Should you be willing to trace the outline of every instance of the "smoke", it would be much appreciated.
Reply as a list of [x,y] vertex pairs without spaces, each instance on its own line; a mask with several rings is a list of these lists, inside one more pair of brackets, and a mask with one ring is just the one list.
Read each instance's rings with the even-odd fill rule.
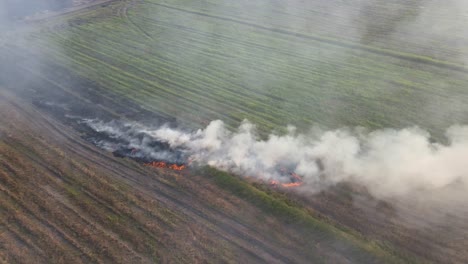
[[33,1],[23,0],[3,0],[0,4],[0,10],[4,10],[0,13],[0,17],[6,17],[11,20],[18,20],[24,17],[36,14],[36,13],[50,11],[54,11],[59,10],[71,6],[73,2],[72,0],[37,0]]
[[[178,160],[181,156],[152,145],[152,139],[160,140],[176,148],[184,149],[183,153],[201,164],[206,164],[241,175],[253,176],[265,180],[288,181],[283,169],[296,172],[304,179],[303,190],[315,192],[341,182],[352,181],[362,184],[378,197],[400,196],[418,190],[427,191],[445,188],[453,184],[466,184],[466,173],[463,166],[463,156],[466,148],[464,127],[452,127],[447,132],[448,144],[432,143],[428,133],[418,128],[378,130],[370,132],[363,129],[343,129],[331,131],[320,131],[316,129],[306,134],[297,134],[295,127],[289,127],[285,135],[272,134],[266,139],[260,138],[253,123],[244,122],[235,133],[228,130],[222,121],[214,121],[203,130],[191,132],[165,127],[151,129],[133,124],[128,127],[112,124],[94,124],[98,130],[108,125],[116,130],[101,130],[119,139],[128,138],[123,142],[99,142],[100,146],[110,150],[118,149],[122,143],[127,147],[141,149],[136,155],[157,159]],[[250,16],[249,23],[298,32],[306,32],[321,35],[338,35],[348,40],[377,45],[390,41],[416,45],[401,45],[413,51],[425,45],[427,39],[445,39],[450,28],[457,28],[457,36],[466,36],[466,28],[451,19],[439,19],[453,15],[457,18],[466,17],[466,4],[460,1],[449,1],[447,8],[439,8],[435,1],[415,0],[406,5],[397,0],[384,2],[367,0],[350,3],[321,1],[264,2],[262,4],[245,1],[236,6],[241,17],[234,17],[236,21],[243,21]],[[266,52],[256,52],[259,58],[250,57],[251,50],[230,41],[206,41],[215,48],[228,49],[234,58],[224,60],[215,67],[228,69],[233,77],[222,75],[223,80],[237,84],[236,89],[264,87],[264,93],[272,96],[287,87],[292,90],[306,85],[317,86],[310,93],[321,99],[315,102],[330,111],[320,112],[320,121],[333,127],[347,124],[349,108],[353,108],[357,117],[353,125],[368,118],[370,111],[380,106],[381,98],[397,97],[400,90],[387,86],[353,89],[353,96],[343,94],[337,97],[334,89],[338,84],[325,85],[331,77],[323,83],[295,83],[297,77],[289,78],[289,67],[298,65],[307,72],[320,68],[323,64],[285,57],[279,60],[279,55]],[[422,101],[423,113],[430,113],[429,118],[443,121],[424,120],[419,123],[427,127],[442,127],[448,116],[455,116],[454,120],[464,120],[466,109],[462,96],[449,95],[434,107],[432,94],[415,93],[415,101]],[[33,3],[23,0],[0,2],[0,28],[6,25],[5,20],[11,22],[45,10],[56,10],[69,5],[71,1],[37,1]],[[293,112],[313,112],[321,108],[310,108],[311,103],[302,99],[306,94],[299,94],[273,101],[268,98],[255,94],[259,102],[278,105],[278,113]],[[178,55],[170,58],[182,65],[195,61],[194,73],[202,69],[199,65],[212,63],[210,57],[198,52],[193,60],[181,55],[174,45],[157,47],[159,52]],[[143,14],[149,17],[158,16],[176,24],[190,25],[192,21],[201,19],[198,15],[187,13],[183,22],[171,14],[176,10],[161,7],[156,14]],[[333,50],[312,48],[302,42],[286,41],[284,45],[299,53],[300,57],[320,50],[322,57],[334,57]],[[30,56],[22,62],[38,72],[47,71],[41,67],[47,63],[40,49],[23,43],[35,57]],[[414,118],[396,116],[401,112],[384,110],[387,117],[394,118],[392,125],[409,124],[419,122],[418,115]],[[206,5],[207,12],[221,16],[232,15],[229,9],[220,5]],[[237,110],[226,105],[207,101],[214,113],[226,113]],[[161,39],[173,39],[175,43],[182,37],[177,31],[166,30],[158,33]],[[440,84],[434,85],[447,92],[452,85],[447,78],[441,78]],[[367,106],[356,104],[356,100],[365,96],[372,97]],[[331,60],[334,65],[339,65],[347,60],[340,55]],[[22,76],[21,81],[29,83],[36,83],[34,76]],[[224,27],[213,27],[209,33],[217,34],[225,31]],[[61,54],[68,54],[50,40],[50,45]],[[232,32],[235,39],[247,40],[248,36]],[[320,10],[328,15],[309,15],[310,10]],[[15,75],[9,82],[13,88],[19,78]],[[244,24],[234,23],[233,27],[243,30]],[[108,47],[96,45],[96,50],[104,50]],[[1,67],[6,69],[11,66],[5,61]],[[245,65],[256,65],[258,69],[253,70]],[[379,116],[374,119],[383,123],[385,119]],[[274,120],[282,120],[283,116],[278,114]],[[253,110],[255,106],[245,105],[246,109]],[[79,85],[74,85],[74,91],[79,91]],[[349,74],[339,71],[336,76]],[[278,14],[278,18],[272,19],[272,14]],[[292,121],[298,125],[302,119]],[[327,18],[331,21],[314,21]],[[206,118],[210,118],[209,114],[201,113]],[[71,34],[64,37],[79,37]],[[271,127],[282,124],[267,124]],[[4,41],[10,41],[8,37],[3,37]],[[5,78],[2,82],[8,83],[9,79]],[[428,54],[424,48],[421,54]]]
[[[164,142],[155,141],[150,132],[145,128],[135,123],[128,124],[116,121],[112,121],[107,123],[96,119],[85,119],[79,122],[85,124],[98,133],[88,137],[88,140],[99,147],[120,156],[127,156],[146,162],[150,162],[154,160],[159,160],[170,161],[174,163],[184,163],[187,159],[187,150],[176,147],[171,148],[169,145]],[[177,135],[177,137],[182,137],[182,135]],[[69,117],[74,119],[77,117]],[[105,135],[104,137],[100,135]]]
[[289,126],[285,135],[270,134],[266,139],[259,138],[255,125],[245,120],[234,133],[229,131],[221,120],[211,122],[206,128],[193,132],[187,132],[166,126],[153,129],[134,123],[125,125],[126,131],[111,124],[94,121],[88,122],[89,125],[120,138],[127,138],[131,147],[147,149],[148,145],[141,141],[136,142],[129,137],[137,131],[145,135],[148,142],[154,140],[168,143],[172,149],[183,149],[193,162],[203,165],[208,165],[240,175],[254,177],[267,181],[273,180],[283,182],[289,179],[287,171],[296,172],[305,183],[299,190],[314,193],[343,182],[353,182],[365,186],[371,194],[378,198],[402,197],[414,193],[428,193],[456,186],[468,187],[468,168],[466,164],[468,153],[468,126],[454,126],[446,130],[447,144],[431,142],[429,133],[416,127],[399,130],[390,129],[373,131],[367,131],[361,128],[324,131],[316,128],[305,134],[297,133],[295,127]]

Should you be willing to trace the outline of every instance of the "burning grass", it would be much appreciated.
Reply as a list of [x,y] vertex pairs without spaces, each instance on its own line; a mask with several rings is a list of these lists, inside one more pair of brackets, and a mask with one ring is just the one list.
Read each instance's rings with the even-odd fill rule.
[[164,168],[173,170],[177,171],[181,171],[187,168],[187,166],[183,164],[172,164],[167,162],[161,161],[154,161],[152,162],[143,164],[146,166],[157,168]]
[[[27,262],[44,263],[65,261],[70,262],[110,262],[115,263],[173,261],[190,262],[202,260],[219,262],[242,261],[250,263],[258,261],[260,256],[266,262],[276,260],[299,263],[324,258],[331,261],[336,260],[339,249],[323,245],[339,240],[342,246],[359,252],[347,257],[360,262],[377,257],[384,260],[388,257],[371,249],[358,246],[363,241],[351,239],[302,210],[225,173],[208,168],[198,171],[204,176],[180,179],[187,188],[180,188],[177,180],[160,170],[147,169],[133,161],[113,157],[88,146],[74,132],[30,108],[18,109],[18,104],[10,104],[0,96],[0,119],[5,126],[0,127],[1,135],[14,135],[0,138],[0,223],[5,225],[7,231],[0,234],[0,243],[7,248],[2,257],[9,262]],[[222,206],[229,206],[229,211],[222,207],[214,207],[218,198],[223,197]],[[271,216],[268,222],[260,221],[265,217],[264,212]],[[311,241],[322,244],[321,250],[313,246]],[[310,238],[308,243],[298,243],[296,239],[304,240]],[[284,223],[295,224],[295,228],[285,227]],[[334,251],[333,256],[322,250]],[[275,230],[281,225],[281,233]],[[303,230],[307,230],[307,236],[303,236]],[[272,237],[282,237],[273,241]]]
[[280,186],[286,188],[298,187],[303,185],[304,184],[302,178],[297,174],[293,172],[294,173],[290,173],[290,178],[291,182],[287,183],[283,183],[276,180],[274,180],[270,181],[270,185],[275,186],[273,187]]
[[[365,45],[351,35],[343,34],[353,31],[346,19],[346,14],[333,11],[345,2],[329,1],[309,1],[307,8],[284,7],[280,2],[259,1],[271,7],[276,20],[266,19],[257,8],[244,9],[245,1],[207,5],[205,1],[172,1],[169,5],[157,0],[144,0],[129,10],[127,18],[118,17],[113,10],[121,3],[91,10],[55,21],[48,22],[25,43],[35,43],[36,50],[13,43],[1,46],[0,53],[1,65],[0,73],[2,82],[17,85],[28,85],[25,76],[34,76],[36,88],[27,92],[40,93],[49,88],[64,92],[74,100],[91,101],[97,105],[113,102],[109,112],[138,112],[142,109],[129,107],[129,101],[154,113],[178,118],[181,123],[197,128],[204,120],[223,119],[232,127],[246,118],[259,125],[262,133],[284,127],[285,122],[295,124],[301,129],[308,128],[312,123],[327,126],[401,127],[416,124],[437,132],[454,123],[466,123],[466,104],[468,79],[458,61],[453,61],[454,55],[464,57],[467,52],[456,47],[452,43],[466,43],[450,32],[445,30],[443,41],[422,41],[413,43],[406,39],[382,39],[378,35],[367,34]],[[273,212],[296,215],[290,209],[239,183],[232,182],[228,175],[214,178],[219,185]],[[292,175],[290,182],[270,182],[278,188],[297,187],[302,181]],[[79,185],[64,189],[73,197],[83,196]],[[385,10],[401,4],[387,5],[385,1],[374,1],[378,10]],[[391,10],[373,17],[372,21],[387,21]],[[178,163],[157,164],[161,161],[147,160],[158,167],[182,166]],[[305,28],[295,28],[293,21],[299,23],[313,19]],[[405,3],[405,9],[416,12],[419,7]],[[434,16],[430,21],[443,22],[445,16]],[[119,223],[118,218],[109,213],[109,221]],[[90,86],[94,94],[81,95]],[[422,31],[419,38],[431,40]],[[338,222],[343,216],[332,212]],[[104,112],[103,107],[95,109],[94,113]],[[333,197],[338,204],[344,201],[339,197]],[[74,81],[79,78],[86,79],[86,83]],[[401,244],[410,248],[414,243]],[[31,152],[29,157],[36,158]]]

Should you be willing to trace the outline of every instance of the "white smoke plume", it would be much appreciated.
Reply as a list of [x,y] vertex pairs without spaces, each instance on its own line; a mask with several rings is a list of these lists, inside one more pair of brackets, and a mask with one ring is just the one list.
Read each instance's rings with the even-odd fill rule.
[[[468,126],[454,126],[448,129],[446,133],[448,144],[432,143],[428,133],[416,127],[399,130],[389,129],[369,132],[359,128],[328,131],[311,130],[311,132],[304,134],[297,133],[294,127],[288,127],[288,133],[284,135],[271,134],[265,139],[261,139],[256,132],[256,126],[245,120],[234,133],[229,131],[221,120],[211,122],[206,128],[193,132],[186,132],[166,126],[154,129],[132,124],[134,130],[143,133],[156,140],[166,142],[173,148],[185,149],[196,163],[211,166],[240,175],[255,177],[264,180],[287,181],[289,177],[285,170],[297,173],[302,179],[304,183],[300,190],[315,192],[342,182],[354,182],[367,187],[370,193],[379,198],[403,196],[415,192],[422,192],[440,190],[454,185],[468,187]],[[115,135],[122,136],[121,132],[113,131]]]

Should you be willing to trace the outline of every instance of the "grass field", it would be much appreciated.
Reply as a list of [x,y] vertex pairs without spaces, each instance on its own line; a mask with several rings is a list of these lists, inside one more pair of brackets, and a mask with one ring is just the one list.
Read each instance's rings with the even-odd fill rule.
[[[35,98],[54,97],[78,104],[95,106],[90,113],[134,120],[140,114],[176,118],[179,124],[193,128],[204,127],[210,120],[221,119],[233,129],[245,118],[256,124],[263,136],[273,130],[283,131],[289,123],[304,131],[315,125],[331,128],[361,126],[370,129],[418,125],[430,131],[436,139],[442,139],[442,133],[450,125],[468,122],[468,69],[465,65],[468,54],[464,22],[468,19],[464,14],[436,8],[425,1],[374,1],[368,5],[358,6],[338,0],[324,1],[210,1],[121,0],[24,25],[24,29],[0,35],[0,84]],[[265,254],[263,260],[278,256],[298,263],[307,259],[364,262],[423,262],[448,260],[461,263],[468,254],[462,247],[464,242],[451,245],[432,245],[433,234],[403,228],[381,215],[377,224],[353,207],[349,193],[341,190],[320,196],[308,207],[290,197],[211,169],[195,172],[191,181],[172,180],[172,175],[163,177],[164,193],[176,196],[185,192],[181,202],[177,199],[161,210],[175,210],[196,196],[200,212],[210,207],[207,220],[194,211],[164,214],[154,213],[149,201],[135,195],[140,190],[150,193],[161,189],[145,187],[146,179],[136,187],[130,184],[131,194],[119,189],[120,178],[113,183],[115,170],[99,169],[100,165],[81,160],[75,165],[78,175],[71,175],[61,162],[50,166],[63,169],[65,183],[48,180],[59,193],[73,198],[75,205],[57,204],[77,213],[76,207],[89,212],[81,221],[99,223],[94,232],[120,236],[114,242],[127,250],[122,261],[134,258],[162,260],[178,232],[194,232],[206,240],[192,244],[185,252],[183,243],[174,246],[181,252],[181,262],[215,256],[210,247],[219,243],[212,234],[226,237],[217,249],[224,253],[211,261],[230,261],[232,252],[238,252],[248,260],[259,260],[251,255]],[[21,165],[31,159],[43,164],[53,159],[46,144],[36,147],[38,158],[25,144],[41,141],[39,137],[29,135],[16,142],[0,141],[1,150],[9,155],[1,156],[3,186],[27,184],[27,168],[13,172],[20,178],[12,179],[5,164],[22,156]],[[105,240],[95,241],[104,248],[93,247],[93,237],[74,240],[73,233],[84,229],[60,221],[51,223],[43,219],[33,234],[46,234],[42,239],[60,247],[47,230],[64,229],[71,254],[65,256],[73,261],[75,252],[83,252],[83,261],[98,260],[97,256],[108,249]],[[38,239],[27,235],[32,224],[20,222],[42,215],[40,208],[30,208],[28,202],[45,198],[48,190],[45,186],[40,194],[19,198],[15,192],[4,192],[2,198],[22,201],[14,207],[8,202],[0,203],[0,209],[8,212],[21,209],[28,217],[13,215],[19,223],[10,228],[8,235],[22,238],[24,243]],[[172,225],[166,217],[174,215],[179,227],[196,218],[191,230],[164,232],[158,225]],[[237,202],[241,202],[247,212],[266,213],[270,226],[264,228],[246,213],[238,215]],[[243,229],[244,224],[261,233],[277,227],[279,231],[266,236],[249,233],[223,233],[223,227]],[[147,172],[126,161],[117,161],[140,181]],[[106,176],[101,184],[110,188],[103,195],[92,184],[95,174],[96,170]],[[255,239],[280,241],[252,252],[244,249],[255,245]],[[118,201],[105,201],[107,194],[126,204],[131,200],[138,212],[128,212],[126,206],[117,207]],[[192,192],[201,189],[198,179],[210,185],[207,198]],[[59,256],[60,248],[49,252],[39,247],[27,253]],[[116,261],[118,247],[112,247],[107,256],[109,261]],[[220,194],[230,202],[225,203],[213,197]],[[280,235],[284,230],[291,236],[283,241]],[[10,133],[12,129],[0,126],[0,132]],[[224,216],[241,222],[225,223]],[[49,150],[59,156],[61,146]],[[175,258],[178,252],[169,250],[169,258]],[[44,205],[46,212],[55,213],[55,209]],[[299,228],[282,229],[285,223]],[[147,235],[153,231],[164,238]],[[285,252],[273,253],[282,247]],[[153,251],[154,243],[161,247]],[[44,179],[33,178],[40,184]],[[10,120],[6,113],[2,120]],[[137,242],[139,236],[147,240]],[[163,195],[155,200],[167,199]],[[213,221],[223,223],[212,226]]]
[[[467,110],[463,103],[467,96],[465,86],[467,82],[466,71],[460,59],[464,53],[460,46],[450,46],[450,42],[463,42],[456,35],[446,39],[445,46],[426,42],[413,43],[416,38],[395,40],[382,37],[380,42],[364,42],[361,36],[346,32],[365,31],[360,28],[348,28],[340,14],[334,12],[333,3],[316,2],[308,4],[306,9],[296,2],[291,9],[273,1],[259,1],[252,5],[243,2],[216,4],[205,1],[173,1],[169,3],[153,0],[139,1],[116,1],[106,7],[92,10],[64,22],[50,22],[49,29],[40,31],[31,39],[45,58],[40,62],[46,64],[38,74],[55,82],[61,82],[59,76],[47,74],[49,64],[69,69],[73,72],[98,83],[100,88],[131,99],[148,109],[174,116],[187,123],[198,126],[207,121],[221,119],[236,127],[245,117],[259,126],[262,132],[283,128],[288,123],[304,129],[316,124],[327,127],[360,126],[374,128],[419,125],[436,133],[457,122],[466,122]],[[423,40],[434,36],[424,32],[416,37]],[[391,12],[376,12],[385,21]],[[272,9],[263,14],[263,4]],[[25,56],[31,55],[18,51]]]

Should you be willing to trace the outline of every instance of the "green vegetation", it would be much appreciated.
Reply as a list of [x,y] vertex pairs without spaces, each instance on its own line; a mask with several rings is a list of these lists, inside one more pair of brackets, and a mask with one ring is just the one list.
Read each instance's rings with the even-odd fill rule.
[[[173,1],[169,4],[154,0],[146,0],[137,3],[118,1],[106,7],[86,11],[75,17],[45,23],[46,30],[39,31],[30,40],[37,45],[43,59],[38,75],[60,84],[60,76],[49,74],[50,65],[65,68],[76,74],[99,84],[99,89],[126,97],[153,111],[177,117],[183,122],[198,127],[213,119],[223,119],[233,128],[246,118],[258,125],[261,132],[283,129],[286,124],[292,124],[304,129],[317,125],[333,128],[345,126],[360,126],[375,128],[419,125],[439,135],[447,127],[455,123],[466,122],[467,109],[463,103],[468,94],[464,88],[468,82],[461,59],[464,53],[455,46],[449,53],[449,43],[460,40],[453,36],[447,42],[445,46],[435,45],[426,53],[428,43],[414,44],[414,39],[389,39],[388,43],[374,42],[360,42],[360,35],[345,32],[365,31],[360,27],[347,29],[344,19],[331,11],[315,15],[310,19],[327,21],[326,29],[322,24],[304,24],[314,6],[304,9],[299,6],[287,10],[281,4],[265,1],[246,8],[247,3],[212,3],[208,1]],[[269,20],[267,14],[261,13],[267,5],[275,19]],[[27,52],[11,48],[9,52],[30,56]],[[423,31],[418,38],[430,38]],[[62,83],[67,89],[74,89],[67,83]],[[29,67],[29,71],[38,71],[33,67]]]

